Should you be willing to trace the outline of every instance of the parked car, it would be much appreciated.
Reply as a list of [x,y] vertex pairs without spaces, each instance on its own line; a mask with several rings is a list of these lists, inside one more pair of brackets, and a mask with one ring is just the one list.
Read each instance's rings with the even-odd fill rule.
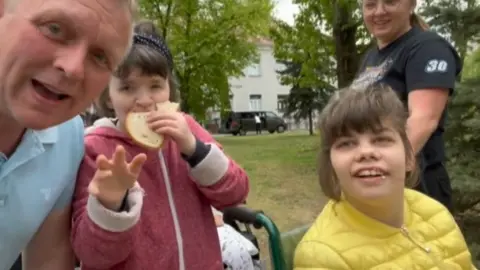
[[259,115],[262,122],[262,130],[266,130],[270,133],[279,132],[277,133],[282,133],[287,129],[287,125],[284,119],[273,112],[269,111],[239,111],[235,112],[230,112],[227,119],[225,123],[225,127],[228,132],[234,135],[244,135],[250,131],[256,131],[255,114]]

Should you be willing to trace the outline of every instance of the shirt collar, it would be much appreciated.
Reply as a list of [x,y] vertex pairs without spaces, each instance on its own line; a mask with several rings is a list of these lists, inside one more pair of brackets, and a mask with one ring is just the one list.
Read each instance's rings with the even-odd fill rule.
[[58,126],[54,126],[46,129],[40,130],[32,130],[32,132],[38,139],[40,143],[45,144],[53,144],[57,142],[58,138]]

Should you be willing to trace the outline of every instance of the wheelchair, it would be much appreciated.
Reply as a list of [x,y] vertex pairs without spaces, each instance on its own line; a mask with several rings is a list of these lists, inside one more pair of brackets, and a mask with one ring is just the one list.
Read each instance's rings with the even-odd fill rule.
[[[231,226],[249,240],[260,250],[257,238],[253,232],[252,227],[258,230],[261,229],[265,229],[268,235],[268,239],[271,269],[274,270],[292,270],[294,253],[296,247],[307,231],[310,227],[310,224],[305,226],[299,227],[285,233],[281,233],[273,221],[261,210],[254,210],[245,206],[237,206],[228,208],[222,210],[224,222]],[[260,262],[260,255],[257,255],[251,258]]]

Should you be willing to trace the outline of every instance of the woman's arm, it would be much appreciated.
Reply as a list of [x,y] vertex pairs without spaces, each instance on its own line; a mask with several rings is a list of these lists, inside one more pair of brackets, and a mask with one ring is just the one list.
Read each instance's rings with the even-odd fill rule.
[[414,151],[417,155],[421,151],[423,147],[437,127],[447,103],[449,95],[449,89],[420,89],[414,91],[409,94],[408,99],[409,117],[407,121],[407,134]]
[[460,71],[460,64],[458,56],[454,50],[445,40],[438,39],[421,42],[412,47],[408,55],[405,71],[405,83],[408,93],[408,100],[409,118],[407,122],[407,133],[411,143],[416,153],[420,152],[425,144],[436,129],[446,107],[449,95],[453,92],[457,76]]

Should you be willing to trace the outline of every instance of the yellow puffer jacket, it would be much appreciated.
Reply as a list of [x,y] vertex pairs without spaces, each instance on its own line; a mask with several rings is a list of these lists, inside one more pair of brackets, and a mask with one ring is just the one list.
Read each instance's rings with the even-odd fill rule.
[[405,226],[401,229],[391,227],[370,218],[362,214],[345,201],[336,202],[330,201],[299,244],[295,252],[294,265],[294,270],[309,269],[338,269],[365,270],[369,269],[382,270],[425,270],[429,269],[446,270],[471,270],[476,268],[472,265],[471,257],[462,234],[447,209],[439,203],[428,197],[415,191],[406,189],[405,194]]

